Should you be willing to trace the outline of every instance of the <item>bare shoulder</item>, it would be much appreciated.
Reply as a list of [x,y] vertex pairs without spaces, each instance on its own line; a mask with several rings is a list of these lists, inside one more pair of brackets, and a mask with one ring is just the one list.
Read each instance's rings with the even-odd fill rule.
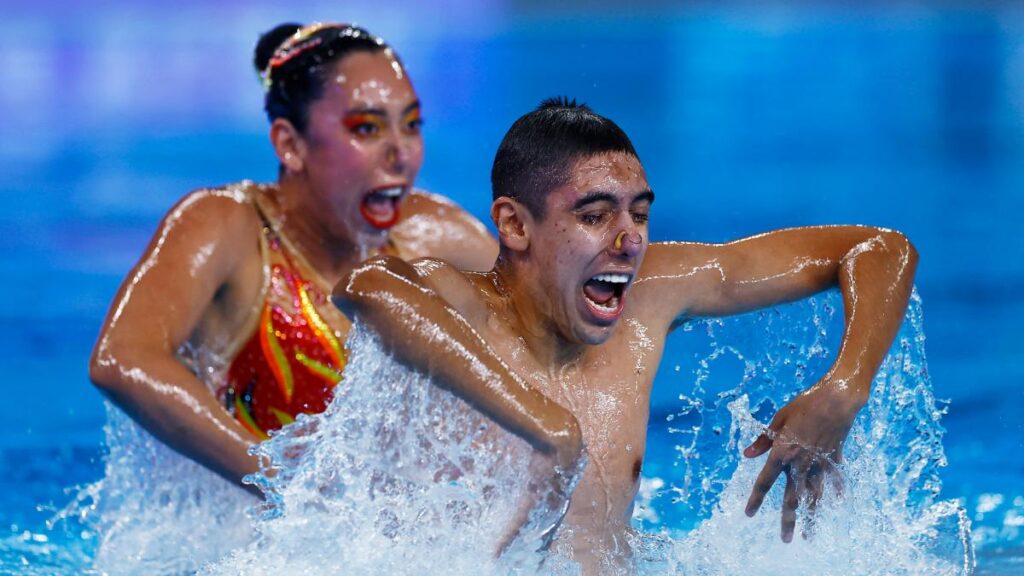
[[637,285],[657,286],[667,280],[680,281],[684,282],[688,279],[699,280],[709,272],[714,273],[717,249],[718,245],[694,242],[665,242],[651,244],[648,248],[636,280]]
[[667,331],[688,315],[689,310],[698,302],[710,293],[721,289],[723,269],[719,261],[721,245],[692,242],[653,243],[649,246],[632,288],[629,300],[634,315],[643,323],[653,325]]
[[161,274],[180,274],[182,270],[190,270],[195,279],[216,283],[227,281],[244,263],[257,261],[259,257],[259,233],[261,221],[254,204],[253,195],[257,186],[248,181],[227,186],[194,190],[183,197],[164,216],[145,253],[137,265]]
[[368,311],[373,312],[382,308],[393,311],[402,309],[407,305],[437,308],[451,308],[474,326],[486,309],[482,296],[468,275],[447,262],[436,258],[420,258],[407,261],[397,256],[382,254],[371,258],[361,263],[335,286],[332,295],[332,301],[345,315],[352,318]]
[[443,196],[421,190],[414,190],[403,201],[400,222],[391,230],[391,236],[407,258],[434,257],[449,261],[460,269],[481,271],[490,269],[496,259],[498,248],[497,243],[481,222],[453,201]]
[[402,203],[403,219],[418,215],[429,215],[444,218],[452,217],[465,212],[458,204],[445,196],[421,189],[413,189]]
[[[241,263],[257,261],[259,220],[246,189],[239,185],[235,187],[200,189],[187,194],[167,212],[146,250],[122,284],[104,327],[104,334],[134,340],[149,338],[172,349],[184,342],[200,320],[218,289],[246,269]],[[165,330],[152,330],[153,323],[163,326]]]
[[147,252],[155,250],[182,250],[188,253],[205,254],[208,260],[212,255],[217,259],[232,259],[254,250],[258,249],[258,233],[262,224],[252,198],[257,186],[248,181],[222,187],[197,189],[184,196],[164,216]]
[[259,217],[255,209],[253,196],[258,185],[246,181],[222,187],[197,189],[187,194],[174,205],[163,218],[161,229],[167,229],[181,225],[191,228],[210,228],[212,232],[217,232],[225,234],[238,231],[242,228],[251,228],[259,225]]
[[483,274],[471,272],[464,272],[448,262],[435,258],[420,258],[410,262],[425,286],[432,290],[441,297],[455,310],[473,324],[487,315],[486,291],[480,288],[483,280]]

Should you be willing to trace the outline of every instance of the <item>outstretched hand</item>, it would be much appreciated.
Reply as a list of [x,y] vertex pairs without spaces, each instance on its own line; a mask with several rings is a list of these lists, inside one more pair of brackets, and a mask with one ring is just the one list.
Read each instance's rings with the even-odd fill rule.
[[[757,458],[770,450],[768,458],[756,480],[745,510],[747,516],[753,516],[760,507],[765,496],[781,474],[785,474],[786,484],[782,506],[781,537],[784,542],[792,541],[796,518],[796,511],[800,502],[805,501],[812,515],[822,495],[826,479],[830,479],[838,493],[842,488],[842,479],[836,467],[842,460],[842,446],[861,404],[853,399],[834,382],[823,380],[798,396],[777,412],[767,428],[743,453],[746,458]],[[804,527],[804,535],[808,535],[808,527]]]

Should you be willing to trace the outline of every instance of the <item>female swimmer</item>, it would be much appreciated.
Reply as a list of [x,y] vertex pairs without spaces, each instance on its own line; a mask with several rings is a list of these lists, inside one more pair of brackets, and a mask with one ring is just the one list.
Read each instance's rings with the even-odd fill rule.
[[479,222],[446,199],[411,190],[423,157],[420,103],[404,67],[387,44],[359,27],[337,24],[282,25],[262,36],[256,49],[255,65],[263,80],[271,141],[281,166],[274,184],[241,183],[191,192],[169,211],[141,259],[121,286],[102,329],[91,360],[90,378],[107,396],[163,442],[235,483],[259,467],[246,449],[300,414],[324,410],[345,364],[344,340],[351,324],[327,299],[334,284],[370,255],[393,254],[406,259],[434,255],[467,270],[488,270],[496,259],[497,245]]

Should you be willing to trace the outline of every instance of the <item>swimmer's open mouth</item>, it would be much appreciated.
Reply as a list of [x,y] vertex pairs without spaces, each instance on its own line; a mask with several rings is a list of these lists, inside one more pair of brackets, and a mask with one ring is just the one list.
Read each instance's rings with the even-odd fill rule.
[[632,275],[624,273],[602,273],[592,277],[584,284],[582,289],[585,301],[595,316],[602,320],[609,321],[617,320],[623,309],[625,298],[625,292],[632,279]]
[[383,230],[391,228],[399,220],[399,205],[406,192],[405,186],[390,186],[374,189],[365,195],[360,206],[360,213],[369,224],[378,229]]

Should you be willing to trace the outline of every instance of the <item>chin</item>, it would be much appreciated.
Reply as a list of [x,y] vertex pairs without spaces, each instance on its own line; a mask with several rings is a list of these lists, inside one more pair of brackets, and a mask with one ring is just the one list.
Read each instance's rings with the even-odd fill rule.
[[388,230],[380,230],[363,227],[356,234],[354,239],[356,244],[361,247],[367,248],[378,249],[387,246],[390,237]]
[[577,340],[584,344],[591,346],[597,346],[606,342],[611,336],[615,325],[601,326],[585,325],[583,326],[578,326],[574,332]]
[[572,333],[578,342],[592,346],[604,344],[611,336],[615,328],[621,320],[623,310],[622,301],[615,311],[603,311],[588,304],[585,299],[576,301],[576,312],[572,327]]

